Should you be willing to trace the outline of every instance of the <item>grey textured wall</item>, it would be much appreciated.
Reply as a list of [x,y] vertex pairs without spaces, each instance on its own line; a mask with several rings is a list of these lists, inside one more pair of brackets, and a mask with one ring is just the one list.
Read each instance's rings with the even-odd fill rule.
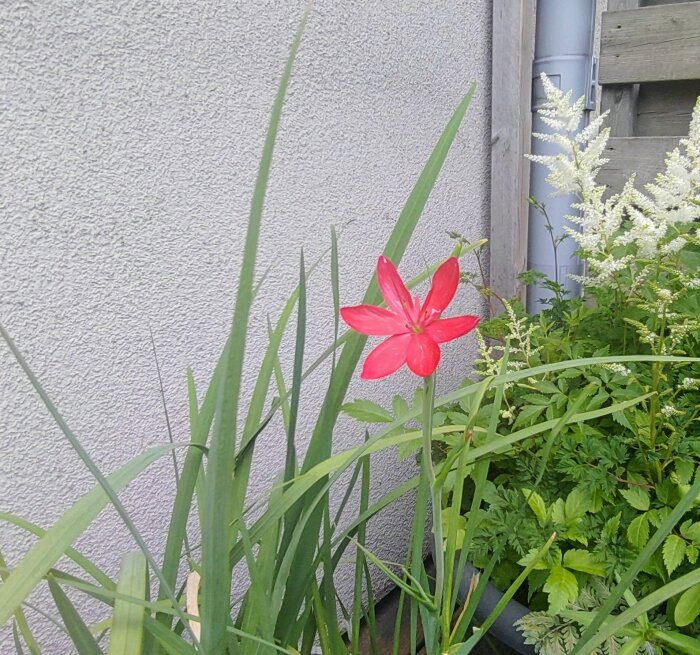
[[[70,424],[99,465],[107,471],[167,437],[148,329],[153,329],[176,441],[187,437],[185,370],[191,365],[201,389],[206,384],[228,328],[254,176],[273,95],[301,9],[301,2],[212,0],[5,0],[0,8],[0,316]],[[476,238],[486,235],[489,153],[490,1],[318,0],[304,39],[283,119],[264,218],[260,263],[272,269],[254,309],[249,363],[254,364],[266,342],[265,316],[274,317],[295,283],[299,248],[311,262],[327,248],[331,223],[339,227],[343,304],[357,302],[405,199],[442,128],[471,80],[479,81],[479,89],[401,268],[408,276],[449,252],[447,229],[455,229]],[[0,347],[0,506],[48,527],[93,481],[51,420],[4,346]],[[172,464],[164,459],[122,495],[154,549],[160,552],[173,494]],[[106,511],[77,545],[110,572],[132,543],[113,512]],[[326,261],[310,283],[309,361],[330,342],[333,319]],[[400,558],[407,534],[406,502],[381,516],[373,530],[373,547],[388,560]],[[260,493],[283,460],[283,436],[276,425],[265,436],[256,463],[253,493]],[[440,387],[456,383],[468,373],[474,339],[465,339],[444,349]],[[352,385],[351,394],[387,401],[394,392],[411,392],[416,381],[401,373],[385,381]],[[375,496],[404,478],[412,464],[387,456],[376,460]],[[303,443],[325,384],[323,371],[305,385],[300,434]],[[0,546],[12,564],[29,545],[29,538],[2,524]],[[29,612],[51,653],[66,652],[60,637],[47,621]],[[363,432],[350,421],[342,421],[335,437],[336,449],[359,442]],[[462,289],[456,311],[482,311],[474,295]],[[5,629],[0,651],[12,649]]]

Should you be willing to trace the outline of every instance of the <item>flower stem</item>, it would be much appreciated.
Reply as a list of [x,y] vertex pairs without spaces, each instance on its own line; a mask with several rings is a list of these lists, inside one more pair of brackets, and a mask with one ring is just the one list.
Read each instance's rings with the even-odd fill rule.
[[440,613],[444,583],[444,567],[443,544],[441,488],[436,481],[435,471],[432,459],[432,429],[435,391],[435,373],[424,379],[422,410],[422,451],[423,461],[431,496],[432,508],[435,563],[435,588],[434,595],[438,616]]

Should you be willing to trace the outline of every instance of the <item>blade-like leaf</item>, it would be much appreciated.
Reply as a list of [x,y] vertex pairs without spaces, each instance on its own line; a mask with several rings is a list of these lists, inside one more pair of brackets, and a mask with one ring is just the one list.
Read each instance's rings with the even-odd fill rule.
[[[474,93],[473,85],[458,106],[439,139],[409,197],[384,248],[384,254],[397,264],[401,259],[424,208]],[[354,332],[347,339],[332,375],[307,451],[302,468],[305,473],[331,454],[331,436],[349,385],[365,344],[367,337]],[[299,562],[299,568],[293,572],[288,585],[288,591],[281,615],[283,621],[276,635],[284,642],[288,633],[287,618],[298,614],[300,600],[303,596],[303,587],[306,574],[305,570],[313,561],[322,514],[318,512],[309,526],[309,534],[299,546],[304,557]],[[363,303],[376,304],[381,299],[375,279],[370,285],[364,297]]]
[[[334,342],[338,341],[339,327],[340,290],[339,273],[338,250],[337,234],[334,226],[331,226],[331,281],[334,316]],[[335,368],[336,360],[336,352],[334,349],[331,370]]]
[[[616,631],[610,629],[610,625],[620,627],[667,598],[683,591],[700,581],[700,569],[676,579],[642,599],[602,628],[604,621],[612,612],[617,603],[632,583],[638,573],[689,508],[700,493],[700,475],[689,490],[659,527],[606,600],[601,606],[592,622],[583,633],[571,654],[590,655],[600,643]],[[676,590],[668,596],[664,595],[670,590]],[[690,579],[690,584],[682,585]]]
[[50,574],[47,578],[49,588],[62,619],[65,627],[79,655],[103,655],[102,651],[92,634],[71,602],[53,577]]
[[[413,432],[398,434],[390,434],[413,416],[409,414],[405,420],[399,419],[371,438],[365,445],[352,448],[328,458],[306,473],[300,474],[284,495],[281,501],[274,506],[269,507],[267,512],[253,525],[250,532],[252,541],[257,541],[259,534],[265,532],[272,522],[279,520],[280,516],[288,510],[291,504],[299,500],[327,476],[333,476],[330,480],[323,483],[326,489],[350,466],[362,456],[381,451],[420,437],[420,432]],[[557,423],[557,418],[495,439],[491,442],[469,450],[466,463],[470,464],[495,452],[505,450],[510,446],[533,436],[552,429]],[[570,423],[580,422],[607,415],[633,405],[648,397],[648,394],[631,400],[618,403],[604,408],[575,415],[570,418]],[[240,548],[236,547],[232,554],[232,562],[239,561],[241,554]],[[457,397],[468,396],[470,387],[459,391]],[[459,426],[450,426],[449,429],[459,429]],[[454,398],[455,394],[450,394],[449,398]]]
[[679,599],[674,612],[675,624],[681,627],[688,625],[694,621],[700,614],[700,584],[692,587],[683,593]]
[[598,611],[595,617],[583,634],[572,652],[584,655],[591,655],[596,652],[597,647],[632,622],[643,613],[647,612],[672,597],[683,592],[694,585],[700,583],[700,569],[697,569],[664,585],[655,591],[641,599],[634,605],[618,615],[611,617],[606,614],[601,625],[597,620],[600,616],[602,609]]
[[653,634],[656,639],[661,642],[667,644],[681,652],[687,655],[698,655],[700,652],[700,639],[692,637],[670,630],[654,630]]
[[[189,369],[187,375],[191,438],[191,442],[194,447],[189,449],[185,457],[168,526],[168,531],[163,559],[163,574],[169,586],[173,589],[176,584],[183,544],[186,544],[186,532],[194,491],[198,490],[197,497],[201,522],[203,499],[202,459],[204,454],[203,449],[206,443],[214,409],[208,410],[205,402],[202,412],[198,412],[196,387],[192,373]],[[156,620],[168,627],[172,621],[168,614],[161,613],[156,616]],[[210,388],[216,389],[220,375],[215,371]],[[161,586],[157,595],[160,600],[167,598],[166,590]],[[161,652],[158,648],[164,644],[157,643],[153,646],[157,655]]]
[[[160,582],[165,594],[179,613],[181,612],[174,594],[163,573],[136,526],[107,479],[91,458],[56,407],[5,328],[0,323],[0,334],[7,344],[37,393],[60,429],[72,447],[101,487],[147,560]],[[8,619],[3,618],[2,609],[0,605],[0,626]]]
[[[360,655],[360,625],[362,614],[363,592],[363,576],[366,566],[366,560],[362,548],[358,548],[356,554],[352,620],[351,643],[353,655]],[[360,492],[360,504],[359,511],[360,515],[367,511],[369,504],[370,464],[369,457],[361,459],[362,465],[362,476]],[[362,547],[366,547],[366,523],[360,523],[357,532],[357,543]],[[369,586],[370,579],[366,578]],[[367,433],[365,439],[370,438]]]
[[[37,585],[70,545],[87,527],[106,506],[109,500],[101,485],[94,488],[74,504],[39,540],[18,564],[6,581],[0,588],[0,625],[4,624],[17,609],[25,598]],[[154,461],[169,453],[178,444],[155,447],[135,458],[106,478],[110,488],[117,492],[125,487]]]
[[147,632],[154,637],[155,640],[162,650],[169,655],[198,655],[198,651],[180,637],[166,627],[161,623],[150,617],[145,616],[144,627]]
[[[25,642],[30,651],[31,655],[40,655],[40,651],[37,643],[33,636],[25,615],[21,607],[16,610],[14,615],[13,630],[17,652],[22,650],[19,636],[20,632]],[[2,552],[0,550],[0,578],[3,582],[7,579],[8,573]]]
[[[109,648],[109,655],[141,655],[144,636],[144,608],[125,600],[117,599],[114,606]],[[146,600],[148,591],[147,586],[147,562],[140,550],[127,554],[123,557],[117,587],[117,592],[126,595]]]
[[507,605],[539,561],[545,556],[556,537],[554,533],[541,549],[537,553],[507,590],[479,628],[475,630],[474,634],[458,649],[454,650],[454,655],[468,655],[472,650],[493,624],[503,611]]
[[287,427],[287,444],[284,479],[285,482],[291,480],[296,473],[297,465],[295,442],[297,417],[298,413],[303,367],[304,348],[306,335],[306,276],[303,251],[300,256],[298,313],[295,342],[295,347],[290,404],[289,423]]
[[252,297],[254,273],[263,208],[276,138],[287,89],[309,11],[306,10],[293,41],[274,101],[254,189],[246,236],[228,347],[228,355],[224,361],[223,378],[217,401],[216,418],[205,488],[205,503],[202,530],[202,646],[206,652],[223,652],[227,640],[226,629],[230,619],[231,570],[229,566],[229,556],[231,535],[229,526],[233,516],[233,469],[238,416],[238,408],[245,343]]
[[[116,587],[115,583],[98,567],[91,561],[70,546],[65,550],[64,554],[84,570],[89,575],[105,588],[112,589]],[[11,514],[0,512],[0,521],[5,521],[14,525],[38,537],[43,537],[46,532],[46,530],[26,520]]]
[[24,650],[23,650],[17,625],[17,621],[13,621],[12,627],[13,633],[13,638],[15,649],[17,655],[24,655]]

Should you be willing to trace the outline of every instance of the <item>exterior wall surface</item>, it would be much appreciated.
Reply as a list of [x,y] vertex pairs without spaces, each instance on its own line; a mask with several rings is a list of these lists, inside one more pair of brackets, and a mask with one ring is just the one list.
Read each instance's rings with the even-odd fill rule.
[[[237,0],[7,0],[0,4],[0,317],[69,424],[100,467],[107,472],[168,437],[149,333],[153,331],[174,438],[183,442],[188,436],[185,372],[190,365],[202,394],[229,328],[248,209],[272,99],[302,7],[302,2]],[[412,186],[448,118],[473,79],[480,85],[400,270],[409,276],[449,253],[448,229],[479,239],[488,233],[489,105],[491,3],[486,0],[427,2],[420,0],[318,0],[302,44],[283,117],[264,216],[258,274],[271,267],[253,311],[244,389],[251,389],[255,367],[266,344],[266,315],[274,320],[296,281],[299,249],[311,263],[328,249],[331,223],[340,231],[341,303],[358,303],[380,251]],[[0,506],[48,528],[94,482],[45,410],[4,344],[0,348]],[[172,462],[163,458],[121,496],[156,553],[161,552],[174,490]],[[113,511],[106,510],[76,546],[112,574],[133,543]],[[330,343],[334,331],[327,256],[309,283],[308,363]],[[369,545],[386,560],[401,559],[409,527],[410,497],[375,520]],[[276,423],[263,436],[256,456],[251,494],[260,495],[284,461],[284,436]],[[474,337],[444,347],[439,388],[455,385],[470,372]],[[416,381],[403,372],[382,382],[352,384],[349,397],[370,397],[386,404],[394,393],[412,393]],[[413,464],[388,455],[375,460],[373,491],[376,497],[406,478]],[[327,367],[304,384],[299,433],[303,447],[325,387]],[[11,566],[32,543],[23,533],[1,524],[0,548]],[[69,652],[60,634],[43,618],[28,612],[47,653]],[[333,439],[336,450],[361,442],[363,428],[343,418]],[[454,312],[483,313],[475,294],[462,288]],[[14,652],[8,628],[0,633],[0,652]],[[290,371],[292,347],[288,347],[282,365]],[[33,598],[52,612],[47,596]]]

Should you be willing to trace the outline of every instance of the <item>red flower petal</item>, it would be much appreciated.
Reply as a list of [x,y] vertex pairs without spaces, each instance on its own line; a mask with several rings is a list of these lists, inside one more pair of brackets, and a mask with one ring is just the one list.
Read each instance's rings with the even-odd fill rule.
[[408,329],[405,321],[389,310],[371,305],[359,305],[340,308],[340,313],[344,321],[353,329],[365,335],[380,336],[406,333]]
[[425,333],[411,334],[406,359],[408,366],[412,372],[421,377],[426,377],[432,374],[436,369],[440,359],[440,349],[437,343],[429,336]]
[[395,266],[388,258],[381,256],[378,261],[377,268],[377,281],[382,294],[389,308],[403,316],[412,306],[412,299],[401,278]]
[[446,342],[460,337],[466,334],[475,328],[480,321],[480,318],[476,316],[465,315],[451,318],[437,320],[433,322],[425,328],[425,333],[438,343]]
[[451,257],[438,268],[433,276],[431,288],[427,296],[421,312],[421,320],[430,320],[436,317],[444,311],[454,297],[457,287],[459,279],[459,264],[457,258]]
[[361,375],[361,379],[376,379],[385,377],[395,372],[405,363],[407,354],[408,345],[412,338],[412,334],[403,334],[393,336],[381,343],[370,352],[364,363]]

